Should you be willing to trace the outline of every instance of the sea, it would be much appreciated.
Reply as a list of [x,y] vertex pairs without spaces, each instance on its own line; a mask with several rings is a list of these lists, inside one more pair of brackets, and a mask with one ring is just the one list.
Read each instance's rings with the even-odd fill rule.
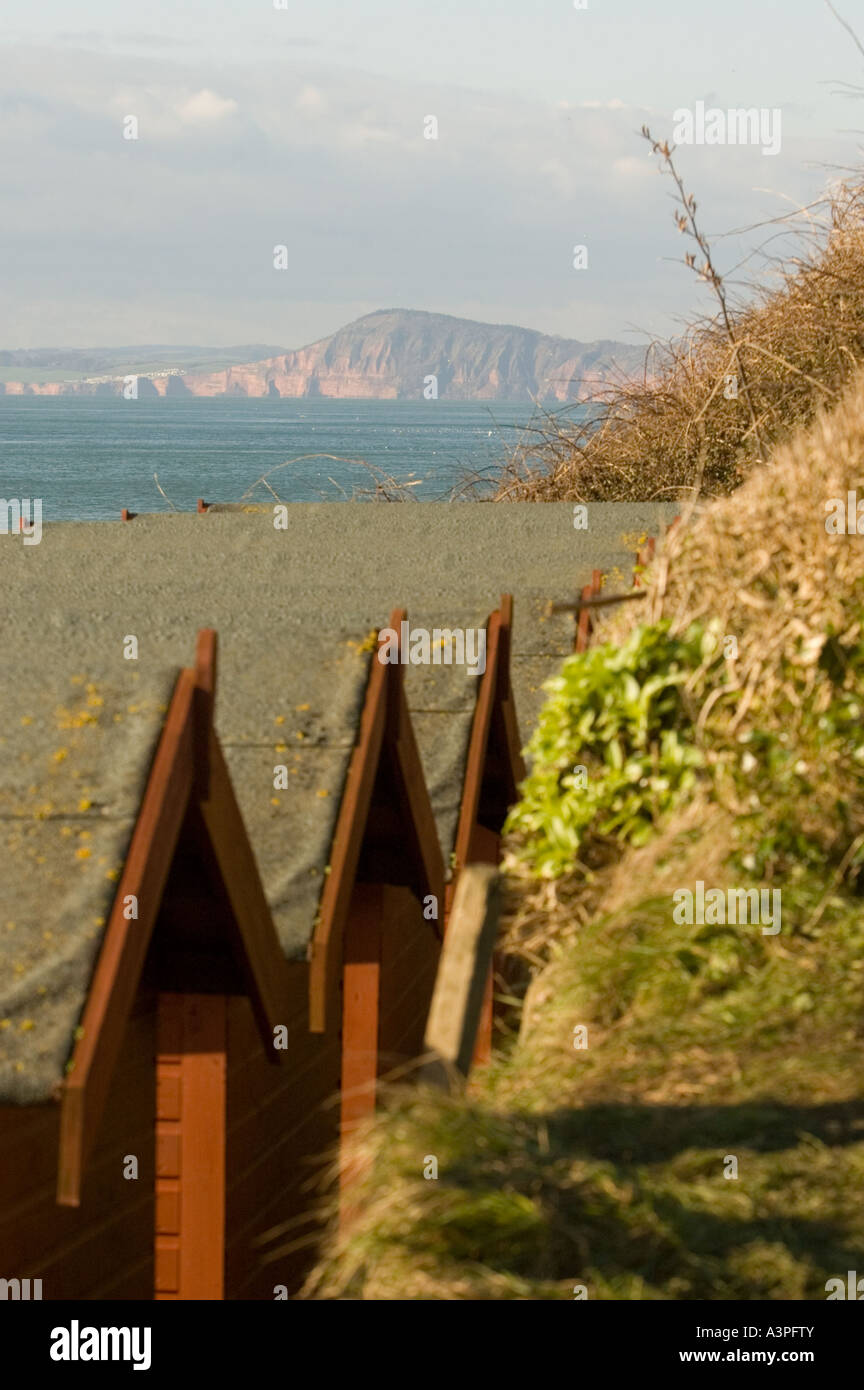
[[502,465],[541,422],[532,403],[254,399],[62,397],[0,397],[0,497],[42,499],[43,521],[116,519],[124,507],[138,513],[195,509],[198,497],[210,502],[273,501],[274,492],[284,502],[364,500],[382,486],[389,495],[439,501],[489,495]]

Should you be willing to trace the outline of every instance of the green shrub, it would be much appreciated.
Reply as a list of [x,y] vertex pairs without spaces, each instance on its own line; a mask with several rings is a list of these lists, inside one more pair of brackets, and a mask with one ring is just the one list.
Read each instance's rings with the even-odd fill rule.
[[586,835],[615,835],[619,841],[640,845],[649,837],[658,817],[692,787],[703,760],[679,688],[716,646],[716,635],[696,623],[681,637],[672,637],[665,622],[637,627],[624,645],[598,645],[566,659],[560,674],[545,685],[549,697],[527,751],[532,765],[506,827],[518,835],[518,854],[539,876],[556,877],[573,869]]

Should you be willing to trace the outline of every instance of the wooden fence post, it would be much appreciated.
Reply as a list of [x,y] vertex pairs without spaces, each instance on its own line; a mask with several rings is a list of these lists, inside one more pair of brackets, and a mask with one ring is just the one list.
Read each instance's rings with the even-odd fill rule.
[[468,864],[463,868],[457,884],[437,972],[423,1048],[428,1057],[419,1074],[421,1081],[448,1087],[458,1074],[468,1076],[483,1008],[485,989],[497,933],[500,898],[500,881],[497,869],[490,864]]

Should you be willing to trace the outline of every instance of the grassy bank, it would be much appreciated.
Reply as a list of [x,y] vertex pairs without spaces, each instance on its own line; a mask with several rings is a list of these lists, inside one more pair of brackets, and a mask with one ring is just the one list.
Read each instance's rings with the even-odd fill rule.
[[[754,467],[824,408],[836,404],[864,358],[864,189],[856,184],[841,189],[799,218],[800,253],[775,268],[766,283],[745,290],[736,306],[720,275],[702,274],[724,300],[724,310],[697,317],[680,339],[648,348],[642,378],[616,381],[596,396],[590,420],[572,421],[564,414],[553,415],[531,436],[503,472],[497,493],[498,500],[667,501],[694,495],[721,496],[734,491]],[[688,244],[696,256],[695,270],[703,269],[703,251],[692,239]]]
[[[858,1199],[864,1168],[864,931],[859,878],[864,859],[864,741],[860,700],[864,653],[864,553],[859,538],[825,531],[826,502],[863,483],[864,378],[856,375],[838,404],[792,437],[730,497],[709,506],[674,531],[649,576],[649,601],[621,612],[599,636],[609,647],[569,658],[551,690],[532,745],[532,770],[510,822],[508,949],[529,959],[536,973],[523,1006],[520,1034],[459,1098],[397,1087],[378,1121],[359,1141],[370,1166],[357,1194],[358,1217],[343,1243],[331,1242],[306,1291],[311,1297],[489,1299],[572,1298],[578,1285],[593,1299],[825,1298],[825,1282],[864,1262],[864,1220]],[[701,881],[712,887],[782,890],[782,930],[769,935],[758,924],[676,922],[673,895]],[[433,1156],[438,1178],[423,1177]]]

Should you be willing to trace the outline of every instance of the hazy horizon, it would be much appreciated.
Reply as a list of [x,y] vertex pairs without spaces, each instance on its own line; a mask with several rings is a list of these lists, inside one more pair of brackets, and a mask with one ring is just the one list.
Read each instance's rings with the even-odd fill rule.
[[[162,348],[174,350],[226,352],[229,348],[271,347],[280,352],[289,352],[302,350],[332,335],[326,333],[322,338],[303,343],[262,344],[218,343],[157,342],[147,343],[90,343],[78,345],[67,343],[45,343],[26,348],[0,343],[0,353],[11,352],[115,352],[151,350]],[[567,342],[569,335],[562,334],[546,334],[528,324],[522,324],[468,320],[458,315],[440,314],[436,311],[411,309],[404,305],[378,309],[340,326],[344,328],[366,317],[371,317],[380,313],[429,313],[441,317],[450,317],[457,321],[477,323],[484,327],[513,329],[561,339]],[[599,339],[585,340],[575,339],[571,341],[600,341]]]
[[[647,8],[638,0],[589,0],[585,11],[561,0],[539,0],[528,15],[516,0],[484,5],[372,0],[360,12],[345,0],[327,0],[298,14],[264,0],[239,13],[227,0],[154,0],[143,30],[138,11],[120,12],[111,0],[45,1],[37,8],[7,0],[0,37],[0,139],[3,149],[0,315],[5,350],[127,346],[310,345],[364,315],[391,304],[590,342],[600,338],[634,343],[675,332],[683,319],[709,304],[706,290],[677,262],[686,247],[674,230],[670,192],[638,131],[646,121],[658,137],[670,136],[675,110],[698,103],[782,111],[782,148],[770,158],[751,146],[692,146],[679,151],[679,164],[724,270],[760,276],[767,265],[752,249],[772,233],[745,230],[814,199],[839,172],[860,162],[852,87],[864,79],[862,56],[825,4],[790,0],[781,14],[770,0],[731,0],[708,26],[685,0]],[[575,244],[589,247],[589,268],[573,269]],[[275,246],[286,246],[286,268],[273,268]],[[438,139],[423,138],[428,116],[438,121]],[[129,116],[137,121],[137,139],[123,138]],[[766,254],[784,250],[775,237]]]

